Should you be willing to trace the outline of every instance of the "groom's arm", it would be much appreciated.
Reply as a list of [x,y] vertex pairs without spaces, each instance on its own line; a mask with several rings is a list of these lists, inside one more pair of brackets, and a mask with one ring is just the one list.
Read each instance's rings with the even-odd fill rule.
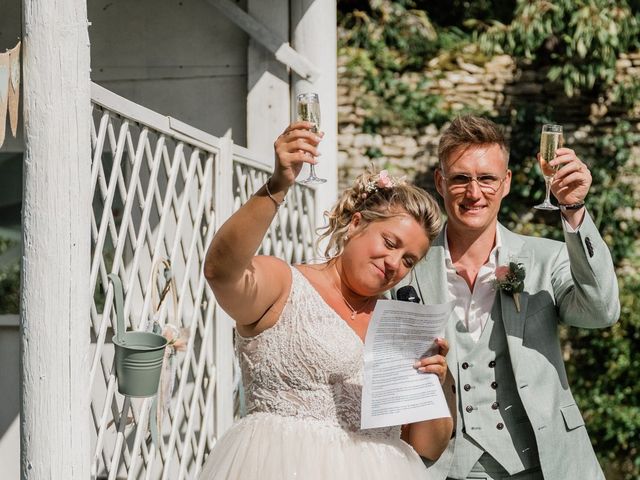
[[553,289],[562,322],[571,325],[589,328],[605,327],[617,321],[620,310],[617,281],[611,256],[609,250],[585,208],[585,199],[593,181],[588,166],[577,157],[575,151],[568,148],[559,148],[550,165],[558,168],[551,185],[551,189],[563,211],[563,217],[570,226],[570,231],[565,227],[565,246],[561,249],[555,263],[551,264]]
[[562,323],[569,325],[587,328],[600,328],[609,326],[615,323],[619,317],[620,309],[618,286],[613,263],[609,249],[598,231],[589,214],[586,210],[578,231],[572,232],[565,230],[565,247],[561,248],[552,267],[552,284]]

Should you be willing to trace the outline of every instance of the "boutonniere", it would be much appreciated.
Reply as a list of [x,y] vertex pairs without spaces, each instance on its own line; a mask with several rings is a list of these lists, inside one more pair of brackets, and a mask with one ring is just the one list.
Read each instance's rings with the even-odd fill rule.
[[514,300],[517,312],[520,312],[520,294],[524,289],[525,269],[523,263],[509,262],[509,264],[497,267],[495,273],[494,286],[498,289],[511,296]]

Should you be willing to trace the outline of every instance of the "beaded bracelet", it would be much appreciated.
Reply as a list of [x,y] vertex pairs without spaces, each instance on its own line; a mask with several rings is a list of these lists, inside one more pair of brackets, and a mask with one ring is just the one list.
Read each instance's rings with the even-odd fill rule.
[[269,179],[265,184],[265,189],[268,196],[274,203],[276,205],[276,209],[278,209],[278,208],[286,203],[286,200],[281,201],[283,202],[278,202],[274,196],[271,193],[269,189],[269,183],[271,179],[270,177]]
[[559,204],[560,209],[564,211],[567,210],[578,210],[585,206],[585,202],[579,202],[581,203],[567,204]]

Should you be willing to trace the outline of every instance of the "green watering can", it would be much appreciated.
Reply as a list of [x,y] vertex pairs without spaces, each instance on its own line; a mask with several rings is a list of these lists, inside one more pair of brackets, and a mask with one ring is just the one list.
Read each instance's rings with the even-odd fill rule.
[[124,318],[123,288],[120,278],[113,273],[108,275],[114,286],[117,325],[116,332],[112,339],[115,349],[115,360],[116,374],[118,381],[118,390],[121,394],[133,397],[148,397],[157,393],[167,339],[163,336],[155,333],[138,331],[126,332]]

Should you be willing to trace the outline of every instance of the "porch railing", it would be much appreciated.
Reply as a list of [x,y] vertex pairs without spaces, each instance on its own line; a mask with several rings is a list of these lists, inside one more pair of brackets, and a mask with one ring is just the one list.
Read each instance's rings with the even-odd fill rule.
[[[195,478],[215,441],[232,423],[237,411],[237,372],[234,367],[232,322],[218,306],[202,274],[202,266],[207,247],[216,229],[266,181],[272,166],[244,148],[234,145],[230,137],[217,138],[170,117],[160,115],[93,84],[92,173],[92,263],[89,289],[93,298],[91,311],[92,357],[87,367],[90,371],[93,432],[92,474],[95,479],[174,479]],[[117,392],[111,339],[115,322],[113,291],[106,276],[111,272],[119,274],[125,287],[125,319],[129,329],[141,329],[154,314],[161,323],[169,321],[190,331],[187,350],[178,354],[174,393],[161,426],[158,446],[151,442],[148,425],[153,400],[124,397]],[[291,262],[304,262],[314,257],[315,191],[296,184],[262,244],[262,252],[279,256]],[[154,266],[161,259],[169,259],[177,287],[177,317],[166,301],[157,313],[153,284],[161,288],[164,278],[154,274]],[[271,158],[271,152],[264,152],[265,158]]]

